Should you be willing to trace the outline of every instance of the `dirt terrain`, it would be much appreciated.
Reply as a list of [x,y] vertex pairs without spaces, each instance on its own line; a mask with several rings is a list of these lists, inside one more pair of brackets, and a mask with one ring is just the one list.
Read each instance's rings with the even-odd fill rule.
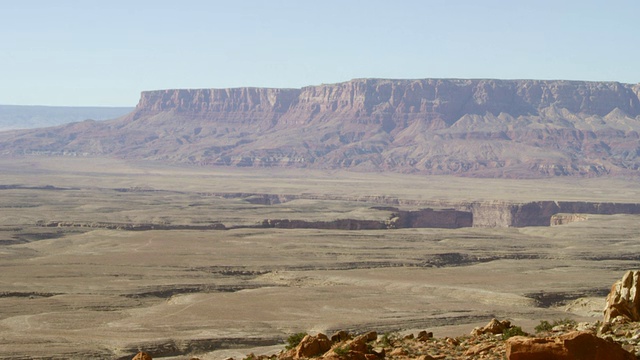
[[[513,227],[470,227],[455,229],[417,228],[367,230],[257,228],[264,219],[331,221],[338,219],[386,220],[393,211],[384,209],[391,202],[401,210],[418,210],[420,201],[473,202],[578,201],[640,203],[640,190],[635,182],[622,179],[558,179],[534,180],[477,179],[391,174],[366,174],[331,171],[173,167],[102,159],[27,157],[0,161],[0,359],[55,358],[130,358],[141,349],[159,357],[217,359],[248,353],[247,348],[262,347],[255,352],[280,350],[286,336],[300,331],[330,333],[335,330],[433,331],[436,336],[463,334],[495,317],[510,320],[529,331],[542,319],[570,318],[587,321],[599,320],[608,289],[626,270],[640,267],[640,215],[623,214],[574,216],[582,220],[557,226]],[[269,205],[255,199],[255,194],[265,194],[285,200]],[[238,228],[218,231],[215,224]],[[298,195],[288,202],[285,195]],[[248,196],[221,196],[242,193]]]

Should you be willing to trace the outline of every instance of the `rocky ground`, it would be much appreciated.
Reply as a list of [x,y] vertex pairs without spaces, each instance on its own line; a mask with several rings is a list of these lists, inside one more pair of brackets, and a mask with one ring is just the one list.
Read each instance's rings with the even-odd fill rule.
[[[253,353],[246,354],[242,360],[288,360],[301,359],[346,360],[405,359],[429,360],[470,359],[553,359],[557,356],[570,356],[561,359],[583,359],[574,353],[576,346],[582,349],[606,349],[606,359],[635,359],[640,356],[640,323],[636,322],[619,321],[603,326],[600,322],[590,323],[578,323],[565,319],[556,321],[556,325],[549,328],[544,325],[552,325],[542,320],[535,335],[524,333],[519,326],[494,319],[483,328],[476,328],[470,334],[453,337],[434,338],[432,333],[424,331],[414,334],[386,333],[381,335],[371,331],[357,336],[341,331],[329,337],[321,333],[298,338],[294,335],[289,340],[288,348],[284,348],[280,351],[257,355]],[[149,360],[154,355],[140,352],[133,360]],[[191,360],[208,358],[210,357],[182,357]],[[595,354],[587,359],[603,359]],[[292,346],[299,340],[298,346]]]
[[[359,360],[394,359],[440,360],[453,359],[491,359],[526,360],[549,359],[629,360],[640,358],[640,297],[635,297],[640,287],[640,271],[629,271],[613,285],[606,300],[603,321],[579,323],[569,318],[561,319],[550,322],[543,320],[535,327],[535,334],[528,334],[520,327],[506,320],[492,319],[486,326],[474,328],[469,335],[435,338],[432,332],[421,331],[416,334],[387,333],[380,335],[373,330],[356,336],[341,330],[329,337],[321,333],[314,335],[299,333],[287,338],[288,345],[278,353],[262,354],[249,353],[242,360],[294,360],[318,358],[325,360]],[[133,360],[149,360],[152,356],[141,351]],[[200,359],[192,356],[191,360]]]

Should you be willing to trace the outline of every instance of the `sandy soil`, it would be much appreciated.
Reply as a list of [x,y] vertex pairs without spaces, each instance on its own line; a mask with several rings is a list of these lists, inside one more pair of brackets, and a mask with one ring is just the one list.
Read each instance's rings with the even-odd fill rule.
[[[364,218],[376,216],[369,203],[340,201],[302,201],[269,206],[210,196],[205,192],[236,191],[275,193],[305,192],[397,196],[409,196],[413,187],[418,197],[475,200],[491,196],[487,184],[503,183],[495,192],[497,198],[531,200],[531,187],[538,186],[537,195],[546,199],[577,199],[638,201],[640,191],[624,180],[579,180],[586,190],[578,191],[568,182],[524,182],[480,180],[476,189],[472,179],[456,179],[447,193],[446,179],[377,175],[292,172],[288,176],[266,172],[172,168],[126,164],[110,160],[74,162],[66,158],[57,167],[34,157],[12,162],[3,159],[0,185],[22,185],[0,191],[0,358],[130,358],[139,350],[146,350],[156,357],[183,358],[192,353],[203,359],[220,359],[250,352],[274,352],[288,335],[299,331],[328,333],[337,330],[412,331],[425,328],[439,336],[463,334],[495,317],[507,319],[530,330],[542,319],[550,320],[568,316],[580,320],[597,321],[608,289],[626,270],[640,267],[640,215],[589,216],[587,221],[554,227],[483,229],[410,229],[369,231],[277,229],[126,231],[84,227],[54,228],[37,226],[48,221],[188,224],[254,222],[270,214],[319,219],[358,214]],[[143,187],[148,191],[121,192],[115,189]],[[65,190],[41,187],[51,185]]]

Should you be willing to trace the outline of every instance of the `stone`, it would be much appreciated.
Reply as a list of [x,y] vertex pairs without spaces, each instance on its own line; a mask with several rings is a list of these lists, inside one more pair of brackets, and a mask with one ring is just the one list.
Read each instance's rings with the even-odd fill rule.
[[446,337],[445,340],[445,342],[451,345],[455,346],[459,345],[460,342],[456,339],[454,338]]
[[495,343],[481,344],[483,343],[472,346],[465,353],[466,356],[470,356],[477,355],[483,352],[491,349],[495,347],[496,345]]
[[325,335],[320,333],[315,336],[307,335],[301,340],[300,344],[296,347],[295,352],[294,358],[308,358],[323,354],[331,349],[332,343],[330,339]]
[[578,331],[586,331],[593,332],[595,333],[597,331],[596,324],[588,322],[581,322],[577,324],[576,329]]
[[473,336],[477,336],[485,334],[501,334],[507,329],[511,328],[511,323],[506,320],[500,321],[494,318],[483,328],[477,327],[472,330],[471,335]]
[[415,359],[418,360],[434,360],[436,359],[432,356],[428,355],[422,355]]
[[389,355],[392,356],[404,356],[408,355],[408,352],[403,348],[396,348],[390,352]]
[[347,344],[350,350],[353,351],[364,353],[368,353],[367,338],[366,336],[362,335],[357,337]]
[[135,355],[132,359],[133,360],[152,360],[152,358],[148,353],[144,352],[139,352],[139,353]]
[[335,333],[331,336],[331,341],[334,343],[336,343],[344,341],[351,339],[351,336],[345,331],[342,330]]
[[639,286],[640,280],[640,271],[627,271],[622,278],[622,279],[614,283],[606,299],[606,304],[604,310],[604,322],[607,323],[613,322],[620,317],[625,320],[630,321],[640,321],[640,290]]
[[433,332],[428,332],[423,330],[418,333],[417,338],[420,341],[426,341],[433,338]]
[[520,336],[516,336],[509,338],[506,342],[506,356],[508,360],[635,360],[635,356],[622,348],[619,344],[607,341],[596,336],[589,332],[584,332],[574,331],[557,337],[537,338],[532,338]]
[[378,335],[376,331],[370,331],[362,335],[363,336],[365,337],[367,341],[373,341],[377,340]]

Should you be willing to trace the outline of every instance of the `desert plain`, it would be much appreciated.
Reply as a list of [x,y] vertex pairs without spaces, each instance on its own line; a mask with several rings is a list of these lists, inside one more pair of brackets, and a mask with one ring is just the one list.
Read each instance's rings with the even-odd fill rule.
[[[128,359],[141,349],[161,358],[222,359],[252,352],[278,352],[288,335],[299,332],[330,333],[335,330],[392,332],[433,331],[436,336],[464,334],[493,318],[506,319],[530,331],[539,321],[570,317],[579,321],[600,321],[605,297],[613,283],[628,270],[640,267],[640,214],[585,215],[584,220],[557,226],[514,227],[418,228],[371,230],[261,228],[263,219],[322,221],[345,219],[385,221],[393,214],[388,205],[411,211],[426,203],[484,201],[522,202],[547,200],[640,203],[640,190],[635,179],[557,177],[544,179],[513,180],[295,169],[173,166],[111,159],[27,156],[0,159],[0,359],[64,359],[75,358]],[[268,195],[284,199],[273,204],[258,200]]]

